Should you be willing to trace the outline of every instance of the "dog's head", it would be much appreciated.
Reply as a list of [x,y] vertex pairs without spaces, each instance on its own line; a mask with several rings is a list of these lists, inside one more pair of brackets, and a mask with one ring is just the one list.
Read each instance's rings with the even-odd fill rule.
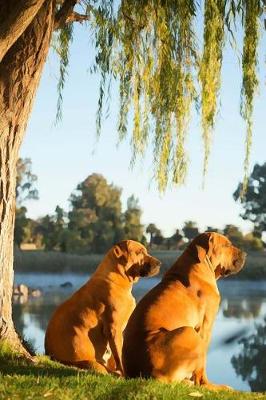
[[237,273],[241,270],[244,265],[246,257],[246,253],[234,246],[227,237],[218,233],[214,232],[206,232],[197,236],[191,243],[188,248],[189,253],[196,257],[199,263],[205,262],[209,263],[214,270],[216,279],[233,274]]
[[131,240],[126,240],[119,243],[113,247],[112,251],[114,256],[117,260],[120,267],[122,266],[123,270],[122,272],[131,280],[135,282],[141,277],[149,276],[153,276],[159,273],[161,262],[157,259],[149,255],[145,247],[141,243]]

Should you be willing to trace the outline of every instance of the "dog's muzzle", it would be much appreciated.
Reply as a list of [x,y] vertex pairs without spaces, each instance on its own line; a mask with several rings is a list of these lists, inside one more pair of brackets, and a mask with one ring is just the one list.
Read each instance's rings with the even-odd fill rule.
[[145,260],[144,264],[140,272],[140,276],[142,277],[147,276],[154,276],[158,274],[160,270],[161,262],[157,259],[152,257],[147,260]]
[[238,257],[234,260],[233,265],[234,266],[233,273],[236,273],[240,271],[243,267],[244,266],[247,254],[243,251],[240,251]]

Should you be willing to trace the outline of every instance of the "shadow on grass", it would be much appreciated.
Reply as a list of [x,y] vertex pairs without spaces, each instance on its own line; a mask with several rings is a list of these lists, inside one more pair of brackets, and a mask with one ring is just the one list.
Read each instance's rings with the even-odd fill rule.
[[[60,378],[65,377],[72,377],[88,373],[88,371],[80,370],[76,368],[68,367],[61,364],[55,363],[49,360],[45,361],[39,361],[35,364],[31,364],[30,362],[17,358],[16,359],[9,357],[5,358],[0,356],[0,373],[4,375],[16,375],[33,376],[40,377],[40,376]],[[89,371],[90,375],[99,376],[95,373]]]
[[[61,364],[54,362],[47,358],[42,359],[35,364],[32,364],[22,359],[11,357],[6,357],[0,356],[0,375],[4,376],[23,377],[36,378],[34,379],[45,378],[60,379],[71,378],[84,377],[89,392],[94,393],[94,391],[98,391],[102,392],[97,394],[97,399],[106,399],[106,395],[108,394],[108,400],[127,399],[130,392],[135,396],[141,393],[146,400],[146,393],[144,394],[148,381],[143,379],[127,379],[121,378],[111,375],[103,375],[92,372],[94,371],[83,370],[72,367],[65,366]],[[149,400],[152,397],[148,396]]]
[[[2,390],[5,397],[1,398],[13,398],[9,395],[18,394],[23,398],[40,398],[43,396],[54,396],[50,399],[79,400],[83,399],[94,400],[157,400],[161,399],[168,400],[187,400],[190,396],[203,397],[207,400],[245,400],[262,398],[266,400],[266,397],[253,396],[253,394],[237,392],[211,392],[199,387],[192,388],[181,384],[166,384],[150,379],[124,379],[109,375],[100,375],[89,371],[79,370],[75,368],[65,366],[50,360],[46,357],[39,357],[37,364],[30,364],[24,360],[12,357],[7,357],[0,355],[0,375],[7,377],[6,386]],[[0,399],[1,397],[1,387],[0,389]],[[29,392],[31,397],[27,397]]]

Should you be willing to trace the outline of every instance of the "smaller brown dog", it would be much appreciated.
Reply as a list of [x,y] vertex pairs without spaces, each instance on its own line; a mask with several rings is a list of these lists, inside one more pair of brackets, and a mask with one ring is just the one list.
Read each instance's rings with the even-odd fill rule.
[[137,282],[140,277],[156,275],[159,271],[160,261],[149,255],[145,247],[136,241],[128,240],[115,245],[107,254],[88,282],[56,309],[48,325],[45,338],[45,353],[53,359],[68,365],[73,365],[81,368],[92,369],[102,373],[117,371],[123,375],[121,359],[123,335],[122,334],[129,317],[135,306],[135,300],[131,293],[133,283]]
[[220,278],[228,275],[237,273],[243,267],[246,255],[232,244],[225,236],[212,232],[207,232],[196,237],[165,275],[159,284],[146,294],[142,300],[138,303],[129,320],[125,331],[123,349],[123,365],[126,377],[153,377],[165,382],[177,382],[184,381],[205,386],[206,388],[216,390],[229,388],[224,385],[216,385],[208,381],[206,370],[206,361],[214,320],[219,307],[220,297],[216,281]]

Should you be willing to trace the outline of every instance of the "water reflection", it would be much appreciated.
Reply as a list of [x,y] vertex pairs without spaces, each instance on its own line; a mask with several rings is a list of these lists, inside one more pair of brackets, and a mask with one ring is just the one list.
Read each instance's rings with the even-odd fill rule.
[[228,298],[226,307],[224,307],[223,311],[223,315],[227,318],[236,318],[253,319],[257,317],[261,314],[261,309],[263,300],[259,298],[253,299],[254,298],[248,299],[248,298],[241,301],[238,297],[238,299],[229,299]]
[[[208,371],[209,379],[217,383],[225,383],[232,386],[236,389],[259,391],[266,390],[266,282],[252,282],[222,281],[219,286],[223,301],[214,326],[213,337],[208,357]],[[30,298],[26,304],[14,304],[13,312],[17,330],[33,344],[38,353],[42,353],[44,349],[43,343],[45,330],[52,313],[57,306],[88,279],[86,275],[71,274],[67,276],[59,274],[36,275],[32,274],[18,274],[16,278],[16,283],[24,283],[32,287],[43,289],[43,296],[38,298]],[[134,290],[134,296],[138,299],[144,295],[148,290],[158,282],[157,277],[139,281]],[[63,288],[59,285],[66,281],[72,282],[73,287]]]
[[254,333],[250,335],[239,340],[240,352],[236,355],[232,357],[232,364],[234,367],[237,375],[241,376],[243,380],[248,382],[250,387],[252,391],[266,391],[266,317],[262,323],[257,325]]

